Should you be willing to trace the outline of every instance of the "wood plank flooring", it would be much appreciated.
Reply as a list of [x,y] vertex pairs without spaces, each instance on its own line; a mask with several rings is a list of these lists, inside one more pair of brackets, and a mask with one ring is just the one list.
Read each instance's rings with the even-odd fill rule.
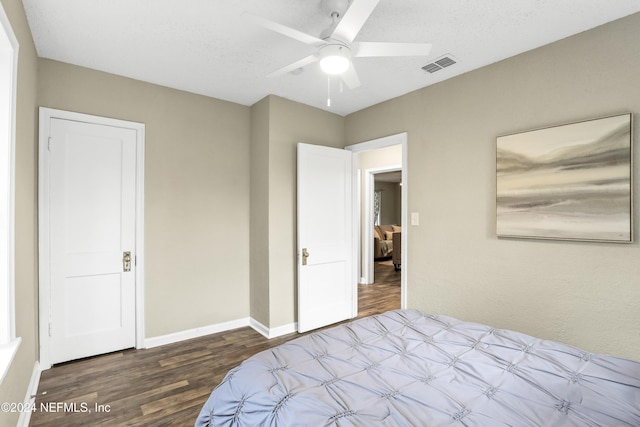
[[[222,380],[227,371],[236,366],[249,356],[300,336],[296,333],[268,340],[248,326],[234,330],[150,349],[139,350],[131,349],[57,365],[42,373],[36,400],[36,409],[31,416],[30,426],[186,426],[192,426],[202,406],[214,387]],[[376,263],[376,281],[373,285],[359,286],[359,317],[400,308],[400,272],[395,272],[393,266]]]

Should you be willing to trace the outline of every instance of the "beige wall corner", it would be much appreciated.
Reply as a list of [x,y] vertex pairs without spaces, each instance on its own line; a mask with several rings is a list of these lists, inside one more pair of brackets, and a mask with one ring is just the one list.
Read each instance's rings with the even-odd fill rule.
[[251,318],[263,325],[269,326],[269,314],[270,310],[269,297],[269,262],[270,258],[269,249],[269,169],[270,97],[266,97],[251,107],[251,143],[250,166],[250,204],[251,208],[250,217],[251,252],[250,259],[250,314]]
[[297,303],[296,218],[296,144],[299,142],[344,148],[344,118],[336,114],[274,96],[270,96],[269,125],[269,236],[269,311],[270,317],[268,326],[272,328],[292,324],[297,320],[296,308]]

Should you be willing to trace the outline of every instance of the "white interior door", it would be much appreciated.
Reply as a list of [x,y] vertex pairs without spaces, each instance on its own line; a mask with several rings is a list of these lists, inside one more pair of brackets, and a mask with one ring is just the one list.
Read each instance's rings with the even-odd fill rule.
[[327,147],[305,144],[298,144],[297,185],[298,233],[298,331],[303,332],[354,317],[357,313],[356,303],[357,283],[355,264],[354,225],[353,154],[349,151]]
[[[127,348],[134,347],[136,338],[135,299],[136,176],[136,131],[132,129],[62,119],[51,118],[48,153],[49,166],[48,183],[49,207],[50,283],[49,336],[51,364]],[[131,255],[127,262],[126,251]]]

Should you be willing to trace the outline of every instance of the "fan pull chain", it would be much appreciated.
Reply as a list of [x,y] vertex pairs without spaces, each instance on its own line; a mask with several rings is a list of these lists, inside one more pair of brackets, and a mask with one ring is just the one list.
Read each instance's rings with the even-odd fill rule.
[[[329,74],[327,77],[327,107],[331,107],[331,77]],[[343,81],[341,79],[339,82],[339,93],[343,93],[344,89]]]

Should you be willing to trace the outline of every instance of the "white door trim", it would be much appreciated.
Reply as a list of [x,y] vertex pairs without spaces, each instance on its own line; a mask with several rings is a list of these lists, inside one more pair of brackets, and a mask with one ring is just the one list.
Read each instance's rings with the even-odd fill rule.
[[136,241],[135,245],[136,263],[136,316],[136,348],[144,348],[144,222],[144,158],[145,124],[133,122],[41,107],[39,111],[39,148],[38,181],[39,189],[38,193],[39,289],[39,339],[40,347],[39,362],[42,370],[51,368],[49,327],[50,317],[50,243],[49,200],[50,190],[48,186],[49,167],[48,158],[49,129],[51,120],[55,118],[74,121],[131,129],[136,131]]
[[[374,242],[373,231],[374,225],[373,208],[373,201],[375,189],[375,175],[381,173],[398,171],[402,171],[402,164],[366,169],[364,172],[365,180],[364,225],[364,242],[367,242],[363,249],[363,270],[361,275],[363,284],[370,284],[374,282]],[[404,226],[404,217],[402,219]],[[401,255],[405,253],[402,250]]]
[[[407,260],[407,242],[409,238],[408,207],[407,198],[409,185],[408,178],[408,133],[401,133],[364,142],[347,146],[345,149],[355,152],[355,153],[373,150],[395,145],[402,145],[402,184],[401,196],[402,200],[401,207],[401,214],[403,230],[402,243],[401,266],[401,308],[407,308],[407,273],[408,269]],[[371,233],[369,241],[373,242],[373,219],[370,217],[371,226],[365,226],[365,233]],[[366,262],[372,263],[374,261],[365,258]],[[354,203],[360,204],[359,197]],[[354,170],[354,173],[358,174],[360,170]],[[360,242],[358,242],[358,247],[360,246]]]
[[[17,350],[15,322],[15,178],[16,126],[16,110],[19,48],[19,44],[8,18],[2,5],[0,3],[0,47],[2,63],[0,70],[0,207],[0,233],[5,234],[0,240],[0,313],[0,346],[13,342],[13,348]],[[10,366],[2,361],[8,354],[0,351],[0,382],[4,376],[4,369]]]

